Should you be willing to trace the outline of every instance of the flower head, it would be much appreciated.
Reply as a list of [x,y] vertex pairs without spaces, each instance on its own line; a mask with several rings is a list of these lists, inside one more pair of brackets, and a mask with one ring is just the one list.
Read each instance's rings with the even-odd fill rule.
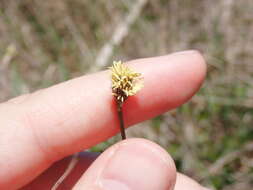
[[112,67],[110,67],[111,72],[112,88],[113,95],[114,95],[119,103],[123,103],[127,98],[129,96],[135,95],[143,86],[143,85],[140,80],[141,80],[141,74],[136,72],[132,70],[126,66],[120,61],[114,61]]

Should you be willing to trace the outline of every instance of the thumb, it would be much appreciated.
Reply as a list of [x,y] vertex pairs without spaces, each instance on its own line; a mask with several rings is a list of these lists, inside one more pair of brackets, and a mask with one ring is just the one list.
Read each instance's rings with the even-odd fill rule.
[[120,142],[114,145],[99,156],[99,158],[95,161],[81,178],[75,186],[74,190],[84,189],[89,190],[138,190],[142,189],[149,190],[171,190],[174,188],[176,177],[176,169],[173,161],[167,152],[157,145],[147,140],[141,139],[129,139]]

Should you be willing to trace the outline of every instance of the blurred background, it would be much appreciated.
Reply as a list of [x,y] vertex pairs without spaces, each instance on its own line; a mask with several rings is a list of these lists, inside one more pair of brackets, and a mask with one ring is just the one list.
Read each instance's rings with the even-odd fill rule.
[[[30,92],[88,73],[103,69],[111,64],[112,60],[124,60],[161,55],[187,49],[198,49],[203,53],[208,63],[208,69],[207,80],[197,95],[188,103],[175,110],[138,125],[128,130],[128,136],[141,137],[147,138],[156,142],[165,148],[174,157],[178,170],[194,178],[202,184],[214,189],[231,190],[250,190],[253,186],[253,44],[253,0],[204,0],[200,1],[188,0],[120,0],[116,1],[82,0],[0,0],[0,102],[21,94]],[[120,138],[115,137],[90,149],[94,151],[102,151]]]

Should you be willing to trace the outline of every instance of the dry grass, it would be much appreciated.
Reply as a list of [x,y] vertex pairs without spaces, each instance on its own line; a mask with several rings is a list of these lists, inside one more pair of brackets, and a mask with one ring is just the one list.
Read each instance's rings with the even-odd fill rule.
[[[249,189],[253,184],[253,150],[244,148],[253,141],[253,92],[252,88],[253,80],[253,13],[253,0],[222,0],[218,1],[208,0],[199,1],[185,0],[180,1],[172,0],[141,0],[137,1],[131,0],[110,1],[60,0],[53,1],[47,0],[42,1],[38,0],[0,0],[0,84],[1,90],[0,101],[63,81],[80,75],[91,70],[98,70],[110,63],[112,59],[128,60],[141,57],[160,55],[179,50],[190,49],[198,49],[203,52],[209,64],[209,70],[206,83],[198,94],[191,102],[172,112],[163,115],[140,125],[148,125],[144,131],[142,127],[134,127],[128,131],[129,135],[148,138],[157,142],[167,149],[175,158],[178,169],[199,180],[200,182],[216,189],[232,190]],[[228,159],[212,173],[216,165],[229,154],[234,155],[239,150],[240,154],[232,159]],[[97,64],[103,55],[103,48],[108,46],[110,50],[103,64]],[[121,26],[125,27],[123,35],[117,32]],[[110,144],[110,141],[95,148],[99,149]],[[129,24],[127,18],[133,18]]]

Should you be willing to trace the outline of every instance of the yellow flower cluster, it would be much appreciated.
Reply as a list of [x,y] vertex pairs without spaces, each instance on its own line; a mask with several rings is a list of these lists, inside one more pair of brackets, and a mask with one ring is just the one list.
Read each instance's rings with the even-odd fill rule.
[[111,72],[112,88],[113,95],[115,96],[118,102],[123,103],[127,98],[129,96],[135,95],[143,86],[143,85],[140,79],[141,79],[141,74],[131,70],[131,69],[126,66],[120,61],[114,61],[112,67],[110,67]]

